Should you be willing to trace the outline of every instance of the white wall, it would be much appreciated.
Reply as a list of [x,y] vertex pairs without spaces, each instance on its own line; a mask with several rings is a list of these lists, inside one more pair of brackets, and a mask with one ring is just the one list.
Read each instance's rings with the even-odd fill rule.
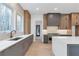
[[[13,3],[7,3],[4,5],[6,5],[10,8],[11,8],[13,12],[13,16],[12,17],[13,23],[12,23],[14,28],[16,29],[16,16],[18,12],[20,14],[23,15],[23,20],[24,18],[24,12],[22,8],[21,8],[19,4]],[[0,33],[0,40],[4,40],[10,37],[10,32],[2,32],[4,33]],[[19,33],[19,35],[20,35],[24,33]],[[18,34],[17,33],[17,35],[18,35]]]
[[42,33],[43,27],[43,15],[31,15],[31,33],[34,34],[34,40],[36,40],[36,34],[35,36],[36,32],[36,24],[40,24],[41,29],[40,33],[41,31],[40,36],[41,37],[39,37],[43,43],[43,31]]

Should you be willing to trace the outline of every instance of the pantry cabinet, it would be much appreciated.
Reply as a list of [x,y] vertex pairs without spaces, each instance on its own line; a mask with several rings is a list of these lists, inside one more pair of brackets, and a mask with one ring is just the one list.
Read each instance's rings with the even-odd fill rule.
[[31,32],[31,15],[28,10],[24,10],[24,34],[30,34]]

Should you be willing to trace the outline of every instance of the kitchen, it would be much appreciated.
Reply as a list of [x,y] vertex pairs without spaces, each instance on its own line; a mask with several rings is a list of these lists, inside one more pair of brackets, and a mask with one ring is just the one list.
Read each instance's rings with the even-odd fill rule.
[[[0,10],[1,8],[0,13],[0,44],[1,42],[0,47],[1,47],[0,50],[0,56],[25,56],[25,55],[29,50],[29,55],[32,55],[30,54],[37,56],[35,55],[39,56],[42,55],[49,56],[47,55],[52,56],[71,56],[76,55],[76,56],[78,55],[79,56],[78,48],[79,46],[78,47],[79,42],[78,38],[79,34],[79,9],[77,9],[79,4],[77,3],[46,3],[47,4],[41,3],[33,3],[35,4],[31,3],[0,3]],[[71,6],[75,5],[74,6],[74,7]],[[76,49],[76,53],[75,51]]]

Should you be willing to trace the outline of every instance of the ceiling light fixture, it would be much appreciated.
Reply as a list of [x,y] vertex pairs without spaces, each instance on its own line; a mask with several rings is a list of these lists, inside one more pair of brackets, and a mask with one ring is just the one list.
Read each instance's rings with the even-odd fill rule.
[[37,12],[39,9],[40,8],[36,8]]
[[57,10],[59,8],[54,8],[54,10]]

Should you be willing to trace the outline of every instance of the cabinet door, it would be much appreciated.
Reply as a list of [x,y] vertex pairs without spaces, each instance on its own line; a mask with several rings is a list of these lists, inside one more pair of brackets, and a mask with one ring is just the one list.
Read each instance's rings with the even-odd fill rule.
[[27,37],[24,41],[24,45],[23,43],[24,47],[24,53],[27,52],[29,43],[28,40],[28,39]]
[[23,44],[18,44],[20,43],[16,44],[13,46],[9,48],[8,48],[3,52],[4,56],[22,56],[23,54],[23,49],[21,45]]
[[74,14],[72,14],[71,17],[72,21],[72,25],[75,25],[75,18],[76,18]]
[[79,23],[79,14],[72,14],[72,25],[78,25]]
[[0,56],[3,56],[3,52],[0,52]]
[[76,36],[79,36],[79,25],[76,25],[75,28],[75,32]]
[[32,35],[28,37],[24,40],[24,53],[27,52],[28,48],[29,48],[33,41],[33,35]]
[[61,17],[60,25],[60,29],[71,29],[71,23],[70,14],[62,14]]
[[79,25],[79,13],[76,17],[77,21],[76,19],[76,25]]

